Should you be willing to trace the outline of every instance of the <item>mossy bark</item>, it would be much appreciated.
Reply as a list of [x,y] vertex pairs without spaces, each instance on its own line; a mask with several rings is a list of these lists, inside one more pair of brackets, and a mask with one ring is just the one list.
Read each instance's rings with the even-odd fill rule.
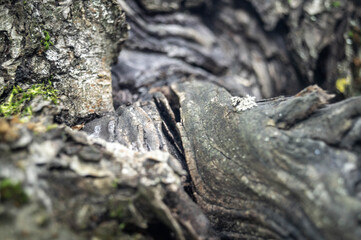
[[55,88],[59,91],[59,98],[63,106],[62,121],[71,124],[83,118],[87,118],[92,114],[102,114],[113,111],[111,89],[111,77],[109,66],[115,62],[122,43],[127,35],[127,26],[124,13],[116,1],[38,1],[1,1],[0,10],[0,37],[1,53],[0,60],[1,70],[0,84],[1,103],[5,102],[14,86],[20,86],[25,90],[35,83],[47,82],[50,78]]

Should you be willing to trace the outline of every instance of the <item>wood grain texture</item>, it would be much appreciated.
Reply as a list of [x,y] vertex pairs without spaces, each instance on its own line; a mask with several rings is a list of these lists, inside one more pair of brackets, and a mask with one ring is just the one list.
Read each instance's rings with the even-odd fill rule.
[[[296,102],[302,101],[304,106],[312,106],[319,95],[318,91],[287,99],[260,103],[257,107],[243,112],[236,112],[231,104],[231,95],[224,89],[206,82],[193,81],[174,85],[172,89],[179,98],[181,115],[181,134],[188,166],[193,181],[196,200],[210,219],[216,229],[221,232],[223,237],[254,239],[359,239],[361,235],[360,219],[361,205],[359,190],[361,135],[359,124],[361,117],[361,98],[353,98],[337,104],[314,108],[312,113],[300,117],[300,112],[305,110],[297,107]],[[287,129],[279,128],[274,124],[281,114],[293,114],[284,110],[286,105],[295,114],[294,125]]]

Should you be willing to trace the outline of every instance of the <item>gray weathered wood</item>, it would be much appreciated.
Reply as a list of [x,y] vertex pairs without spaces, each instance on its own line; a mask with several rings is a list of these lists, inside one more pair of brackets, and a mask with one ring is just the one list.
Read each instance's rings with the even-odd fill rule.
[[224,237],[254,239],[258,238],[295,239],[359,239],[361,235],[360,219],[361,207],[359,188],[360,171],[359,167],[361,152],[361,97],[354,98],[332,105],[325,105],[328,95],[318,88],[312,87],[298,96],[270,101],[259,102],[257,107],[238,113],[231,103],[231,96],[225,89],[206,82],[193,81],[174,85],[172,88],[179,99],[181,116],[179,126],[188,167],[194,186],[194,193],[197,202],[202,208],[215,227]]
[[[54,87],[59,90],[63,111],[57,120],[69,124],[109,112],[106,116],[84,125],[89,137],[73,132],[69,128],[49,125],[59,110],[50,110],[42,103],[43,115],[27,124],[17,123],[18,119],[0,120],[0,221],[0,238],[58,239],[121,238],[158,239],[211,239],[214,234],[205,216],[186,194],[181,186],[193,185],[193,191],[188,191],[208,217],[218,236],[227,239],[360,239],[360,169],[361,141],[360,98],[354,98],[332,105],[326,104],[330,96],[315,86],[295,96],[258,101],[257,107],[244,111],[237,111],[227,90],[236,95],[252,94],[259,98],[295,93],[302,86],[315,82],[333,90],[336,77],[352,76],[355,84],[359,80],[360,18],[358,1],[287,1],[177,0],[161,0],[161,5],[148,0],[76,1],[4,1],[0,4],[0,103],[7,101],[13,87],[19,85],[25,89],[52,78]],[[109,64],[113,63],[127,32],[124,13],[128,14],[131,30],[130,37],[113,70],[113,84],[114,104],[119,110],[113,111],[111,96]],[[20,182],[22,190],[9,198],[9,180],[15,190]],[[23,191],[29,197],[27,204],[21,199]],[[171,155],[183,164],[183,170]],[[202,78],[203,82],[185,81]],[[94,140],[98,136],[108,141]]]
[[[42,124],[22,124],[0,119],[0,239],[123,239],[172,239],[183,240],[214,239],[208,220],[198,207],[184,191],[181,184],[184,174],[178,162],[166,152],[154,151],[139,153],[119,144],[93,138],[64,126],[59,126],[47,131]],[[28,197],[23,198],[20,191]]]

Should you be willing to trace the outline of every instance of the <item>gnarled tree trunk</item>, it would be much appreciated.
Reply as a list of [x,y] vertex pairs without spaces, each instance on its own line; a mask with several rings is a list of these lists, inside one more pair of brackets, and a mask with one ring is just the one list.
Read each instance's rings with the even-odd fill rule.
[[[172,0],[150,1],[146,0],[68,1],[0,1],[1,103],[13,102],[17,90],[27,94],[36,84],[51,81],[52,86],[58,91],[60,107],[51,106],[40,98],[24,101],[19,106],[33,106],[34,117],[26,124],[16,118],[0,119],[0,238],[9,239],[135,239],[361,239],[360,216],[361,204],[359,191],[361,142],[361,121],[360,96],[331,104],[327,103],[331,96],[316,86],[310,87],[294,96],[259,100],[284,94],[292,95],[311,83],[316,83],[331,91],[337,89],[347,96],[357,93],[359,76],[360,22],[359,3],[355,1],[293,1]],[[52,125],[53,120],[70,125],[85,122],[84,130],[88,136],[65,127]],[[114,61],[127,34],[126,13],[130,28],[129,37],[112,71],[112,89],[109,65]],[[87,122],[98,115],[103,116]]]

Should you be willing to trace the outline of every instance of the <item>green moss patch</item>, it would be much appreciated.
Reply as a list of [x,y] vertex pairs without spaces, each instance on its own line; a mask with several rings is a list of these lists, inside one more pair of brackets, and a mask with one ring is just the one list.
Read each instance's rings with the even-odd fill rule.
[[19,114],[26,116],[32,115],[32,110],[30,106],[27,106],[28,103],[37,96],[43,96],[43,100],[48,100],[56,104],[58,103],[57,91],[52,86],[51,80],[47,82],[49,83],[45,84],[46,83],[34,84],[30,89],[24,90],[19,86],[14,86],[8,99],[7,102],[0,105],[0,116],[8,117]]
[[333,1],[331,4],[332,7],[335,8],[341,7],[341,2],[339,1]]
[[4,180],[0,180],[0,202],[11,202],[15,204],[16,206],[20,206],[23,205],[29,201],[28,197],[24,191],[20,183],[16,183],[9,179],[2,179]]

